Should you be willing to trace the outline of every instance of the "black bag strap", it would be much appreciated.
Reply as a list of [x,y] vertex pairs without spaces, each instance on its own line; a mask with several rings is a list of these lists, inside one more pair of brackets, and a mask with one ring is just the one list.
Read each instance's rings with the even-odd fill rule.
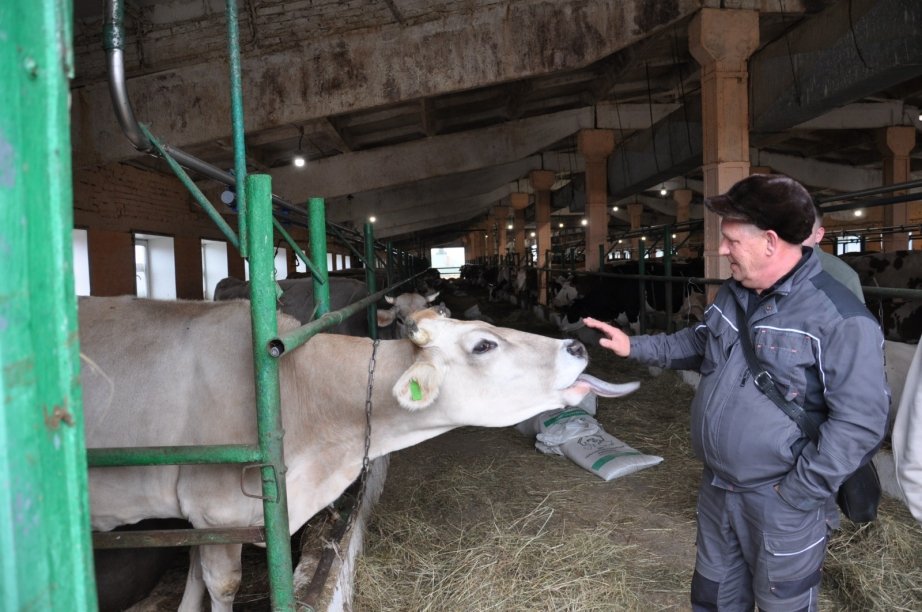
[[807,414],[803,408],[792,402],[787,401],[779,391],[770,373],[763,368],[755,355],[750,334],[748,317],[742,307],[737,302],[738,320],[740,342],[756,387],[768,397],[797,424],[804,433],[815,443],[819,440],[818,426]]

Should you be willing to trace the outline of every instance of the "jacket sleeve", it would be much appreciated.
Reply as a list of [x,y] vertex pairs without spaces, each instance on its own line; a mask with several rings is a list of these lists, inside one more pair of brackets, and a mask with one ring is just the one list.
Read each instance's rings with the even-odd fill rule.
[[644,364],[673,369],[679,369],[698,370],[704,354],[708,330],[704,323],[700,323],[694,326],[686,328],[672,334],[662,334],[639,336],[634,336],[630,338],[631,351],[629,357],[634,360]]
[[817,351],[817,362],[828,412],[827,420],[821,424],[818,444],[807,443],[793,468],[781,481],[780,494],[792,506],[805,510],[814,508],[836,493],[841,483],[877,450],[886,430],[890,399],[884,368],[883,337],[877,322],[868,316],[853,316],[842,321],[827,335]]

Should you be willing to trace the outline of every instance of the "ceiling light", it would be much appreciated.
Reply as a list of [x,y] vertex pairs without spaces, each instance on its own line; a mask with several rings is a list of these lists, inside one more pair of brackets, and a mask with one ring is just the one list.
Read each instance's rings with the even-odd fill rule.
[[672,239],[676,239],[677,235],[676,234],[672,234]]
[[663,186],[660,190],[659,192],[661,196],[665,196],[669,194],[668,193],[667,189]]
[[853,214],[854,214],[855,217],[859,217],[863,216],[863,211],[860,209],[856,209]]
[[376,221],[376,217],[374,216],[370,216],[369,218],[369,222],[371,223],[375,223]]
[[588,220],[586,219],[581,219],[581,225],[583,226],[587,226],[588,224]]
[[613,206],[612,211],[614,212],[618,212],[619,208],[618,206]]
[[645,236],[641,236],[640,239],[641,241],[645,241],[646,239],[646,237]]
[[507,226],[507,230],[511,230],[513,229],[513,225],[512,224],[508,224]]
[[533,230],[530,234],[530,237],[535,237],[536,235],[534,231]]
[[306,159],[302,152],[302,143],[304,135],[304,130],[303,126],[299,126],[299,137],[297,154],[293,157],[293,165],[298,168],[303,168],[306,164]]

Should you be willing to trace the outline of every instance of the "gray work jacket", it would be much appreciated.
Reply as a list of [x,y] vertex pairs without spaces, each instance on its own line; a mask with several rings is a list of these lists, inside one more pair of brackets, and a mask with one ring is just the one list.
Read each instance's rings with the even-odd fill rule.
[[[632,337],[630,357],[642,363],[675,369],[696,369],[702,376],[692,404],[691,433],[694,452],[715,475],[713,484],[731,490],[743,490],[779,482],[781,496],[794,507],[807,511],[820,505],[836,492],[840,484],[879,446],[886,429],[890,398],[884,367],[884,339],[878,323],[856,296],[822,270],[819,259],[807,248],[793,271],[760,296],[731,279],[726,281],[706,311],[704,322],[676,333]],[[737,303],[748,313],[754,350],[762,366],[771,373],[784,397],[808,409],[829,413],[820,427],[819,445],[808,443],[798,425],[754,385],[738,336],[739,325]]]

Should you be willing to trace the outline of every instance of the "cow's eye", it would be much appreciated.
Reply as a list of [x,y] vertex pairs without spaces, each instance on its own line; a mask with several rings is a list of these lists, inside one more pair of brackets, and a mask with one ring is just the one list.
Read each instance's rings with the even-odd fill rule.
[[487,340],[481,340],[474,346],[473,351],[474,354],[483,354],[492,350],[498,346],[495,342]]

